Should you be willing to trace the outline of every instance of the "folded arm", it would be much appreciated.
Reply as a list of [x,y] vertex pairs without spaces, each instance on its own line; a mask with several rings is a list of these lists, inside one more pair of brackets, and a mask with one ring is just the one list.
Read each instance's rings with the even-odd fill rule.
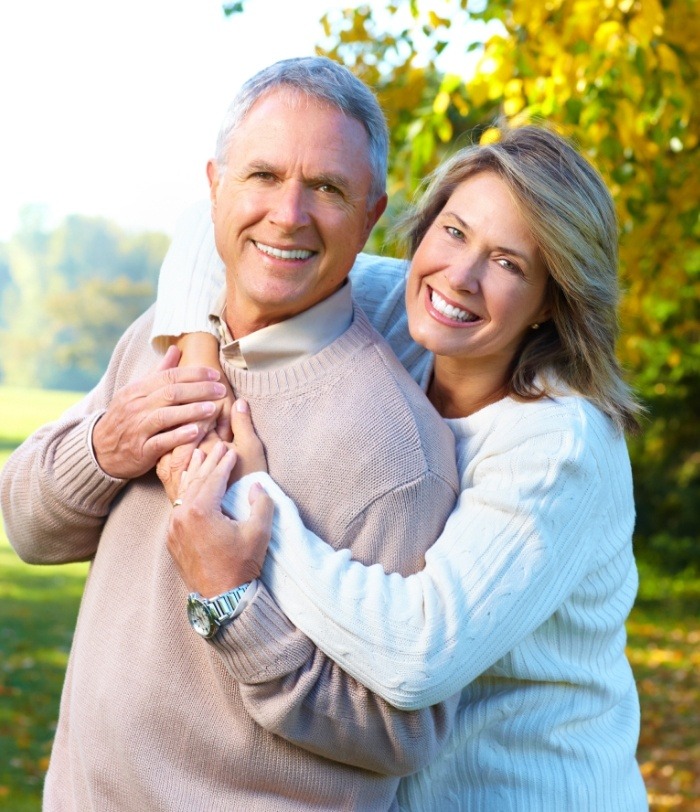
[[[349,551],[335,551],[305,528],[294,505],[267,475],[256,475],[276,502],[273,534],[261,578],[289,619],[347,672],[398,708],[415,709],[446,699],[482,673],[553,614],[585,574],[596,538],[601,488],[627,489],[625,468],[628,464],[623,439],[568,421],[554,405],[530,416],[525,410],[518,426],[505,430],[495,424],[477,460],[463,460],[465,488],[439,539],[425,555],[425,569],[407,578],[353,561]],[[236,516],[242,508],[249,480],[243,480],[227,492],[228,510]],[[634,513],[630,494],[626,520],[630,532]],[[613,460],[607,471],[601,472],[599,460],[606,455]]]
[[[208,643],[221,659],[229,674],[237,681],[248,712],[262,727],[301,747],[329,759],[384,774],[406,775],[424,766],[436,756],[450,734],[458,697],[429,708],[411,712],[396,710],[345,673],[287,620],[262,584],[240,614],[222,628]],[[221,443],[204,459],[199,451],[194,455],[181,490],[182,503],[172,514],[168,537],[169,548],[187,588],[210,598],[256,578],[262,566],[272,518],[272,501],[260,493],[242,522],[230,519],[219,507],[236,459]],[[390,523],[405,502],[387,495],[376,507],[377,513]],[[241,435],[234,425],[234,434]]]
[[107,372],[96,388],[58,420],[36,431],[10,456],[0,475],[0,498],[7,534],[20,557],[30,563],[60,563],[89,559],[96,551],[103,526],[115,498],[128,481],[152,469],[163,452],[197,437],[203,431],[194,421],[215,411],[213,399],[222,397],[225,388],[214,379],[219,374],[204,368],[177,368],[178,354],[174,349],[160,361],[147,347],[150,318],[144,315],[125,333],[114,353]]

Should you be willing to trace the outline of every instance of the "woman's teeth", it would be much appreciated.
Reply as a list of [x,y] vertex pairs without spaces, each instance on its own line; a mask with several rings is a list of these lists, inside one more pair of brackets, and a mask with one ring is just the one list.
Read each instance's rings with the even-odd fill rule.
[[435,291],[431,289],[431,303],[436,310],[443,315],[453,320],[461,322],[475,321],[478,318],[464,310],[460,309],[449,304]]

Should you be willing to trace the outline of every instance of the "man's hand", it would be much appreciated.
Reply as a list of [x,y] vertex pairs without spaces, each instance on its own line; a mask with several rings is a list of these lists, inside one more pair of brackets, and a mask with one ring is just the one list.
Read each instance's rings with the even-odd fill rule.
[[131,479],[140,476],[153,468],[162,456],[178,446],[201,439],[204,429],[196,422],[212,416],[216,410],[215,401],[225,396],[226,388],[218,381],[219,373],[213,369],[190,367],[177,368],[180,352],[171,346],[154,371],[117,392],[106,412],[96,423],[93,432],[93,446],[97,461],[103,471],[114,478]]
[[250,492],[251,512],[249,519],[244,522],[234,521],[221,512],[220,504],[236,461],[236,452],[219,442],[206,457],[200,449],[195,450],[189,467],[183,476],[179,498],[182,502],[173,508],[168,534],[168,548],[184,582],[190,591],[196,591],[205,597],[213,597],[259,577],[271,535],[274,503],[259,485],[253,485]]

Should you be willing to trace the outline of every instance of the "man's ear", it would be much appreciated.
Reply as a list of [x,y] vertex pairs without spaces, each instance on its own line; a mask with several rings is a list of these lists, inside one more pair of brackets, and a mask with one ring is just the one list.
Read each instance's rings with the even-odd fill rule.
[[368,209],[366,216],[365,228],[363,232],[361,250],[369,236],[374,226],[384,212],[387,206],[388,198],[384,193],[372,207]]
[[216,208],[218,186],[220,181],[220,176],[218,168],[214,160],[210,159],[207,164],[206,170],[210,188],[210,198],[212,214],[213,215]]

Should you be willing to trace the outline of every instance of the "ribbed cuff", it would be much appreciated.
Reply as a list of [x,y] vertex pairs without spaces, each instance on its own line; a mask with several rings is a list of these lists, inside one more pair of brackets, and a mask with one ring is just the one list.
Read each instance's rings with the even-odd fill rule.
[[127,480],[113,478],[104,472],[97,463],[92,447],[92,434],[94,426],[103,413],[87,417],[66,433],[56,448],[53,461],[57,486],[66,499],[83,510],[89,515],[104,516],[108,513],[113,499],[126,484]]
[[230,673],[240,682],[253,684],[270,681],[294,671],[313,656],[314,644],[294,627],[281,611],[263,585],[259,584],[256,594],[243,613],[224,627],[211,642],[219,652]]

